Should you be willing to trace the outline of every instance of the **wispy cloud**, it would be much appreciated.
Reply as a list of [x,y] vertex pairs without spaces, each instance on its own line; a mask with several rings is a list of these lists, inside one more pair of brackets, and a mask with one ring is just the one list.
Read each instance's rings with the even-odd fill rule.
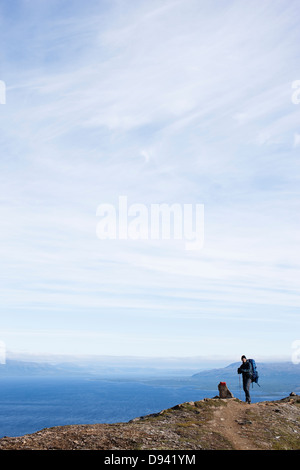
[[[292,82],[298,78],[295,65],[299,58],[298,2],[252,3],[231,2],[183,1],[161,2],[89,2],[88,7],[77,1],[70,7],[67,2],[18,2],[18,10],[2,4],[2,34],[6,39],[2,60],[7,99],[1,109],[1,259],[3,286],[3,311],[12,312],[5,320],[6,327],[13,328],[24,314],[22,324],[32,324],[37,318],[45,328],[60,321],[66,331],[72,322],[80,329],[87,316],[91,331],[104,328],[108,336],[116,321],[120,321],[120,336],[127,319],[134,318],[133,336],[139,337],[146,324],[154,336],[159,326],[175,320],[176,326],[170,333],[176,345],[185,321],[192,317],[196,328],[188,333],[195,338],[213,336],[220,339],[220,350],[224,344],[222,329],[227,323],[239,335],[236,322],[249,320],[250,311],[256,321],[274,321],[274,336],[281,334],[277,325],[284,317],[288,325],[284,345],[294,335],[295,313],[298,309],[299,241],[299,107],[291,102]],[[132,203],[201,203],[205,205],[205,246],[200,253],[186,253],[182,243],[160,241],[99,241],[96,235],[96,209],[101,202],[116,203],[120,194],[126,194]],[[152,354],[152,343],[146,343],[143,353]],[[221,329],[215,330],[216,321],[220,321]],[[189,344],[182,342],[182,353]]]

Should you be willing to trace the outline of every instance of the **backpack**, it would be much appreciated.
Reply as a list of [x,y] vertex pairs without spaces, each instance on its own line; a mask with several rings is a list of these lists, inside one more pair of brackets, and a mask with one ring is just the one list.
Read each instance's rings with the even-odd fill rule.
[[258,379],[259,377],[255,361],[254,359],[248,359],[249,364],[250,362],[251,376],[251,381],[258,384]]

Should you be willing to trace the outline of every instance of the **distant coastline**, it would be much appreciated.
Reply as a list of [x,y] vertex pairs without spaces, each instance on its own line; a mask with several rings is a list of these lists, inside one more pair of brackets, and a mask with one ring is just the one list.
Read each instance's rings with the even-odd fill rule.
[[[70,363],[49,364],[9,360],[0,369],[1,398],[0,403],[1,422],[0,437],[6,435],[15,436],[32,432],[45,427],[78,423],[85,423],[127,421],[137,416],[153,413],[181,402],[214,397],[218,392],[217,386],[220,381],[225,381],[236,398],[243,399],[243,392],[239,386],[239,380],[236,370],[238,363],[233,363],[221,368],[209,369],[194,373],[193,369],[159,369],[136,366],[114,367],[93,364],[88,367]],[[261,387],[254,386],[251,392],[254,402],[280,399],[292,392],[300,393],[300,366],[289,363],[259,364]]]

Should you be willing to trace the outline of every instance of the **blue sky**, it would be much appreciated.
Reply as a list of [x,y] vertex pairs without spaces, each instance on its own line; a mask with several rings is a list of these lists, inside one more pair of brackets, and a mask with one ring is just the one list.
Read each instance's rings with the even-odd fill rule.
[[[293,83],[300,78],[299,24],[300,8],[298,1],[215,1],[193,0],[111,1],[0,0],[0,78],[6,85],[6,103],[0,106],[1,313],[0,338],[9,350],[39,353],[156,356],[224,356],[239,359],[240,355],[290,357],[292,342],[299,339],[300,221],[299,193],[300,107],[292,101]],[[98,240],[96,209],[102,203],[116,204],[120,195],[126,195],[130,203],[203,204],[205,208],[204,245],[202,250],[189,252],[179,240]]]

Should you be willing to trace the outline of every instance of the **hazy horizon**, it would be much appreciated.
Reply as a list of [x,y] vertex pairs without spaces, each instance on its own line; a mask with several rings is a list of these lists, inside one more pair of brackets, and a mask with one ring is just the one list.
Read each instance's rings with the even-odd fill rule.
[[[220,363],[220,364],[240,362],[240,357],[216,356],[157,356],[111,355],[62,354],[56,353],[57,354],[29,353],[8,351],[5,359],[10,359],[24,361],[28,360],[34,362],[51,361],[57,362],[61,361],[72,362],[77,360],[79,361],[88,362],[99,361],[104,363],[115,362],[119,361],[134,364],[144,363],[160,365],[163,362],[170,365],[189,365],[195,367],[196,363],[215,364]],[[266,361],[267,362],[276,361],[280,362],[292,360],[287,356],[278,356],[257,356],[256,360],[260,362]]]

